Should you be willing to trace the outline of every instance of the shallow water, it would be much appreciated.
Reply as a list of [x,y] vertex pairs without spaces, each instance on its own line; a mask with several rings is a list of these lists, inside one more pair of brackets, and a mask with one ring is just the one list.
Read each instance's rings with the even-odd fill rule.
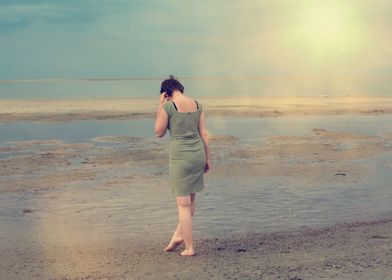
[[[202,198],[200,204],[206,207],[209,205],[211,209],[205,212],[200,223],[201,231],[213,232],[218,235],[220,230],[210,229],[208,225],[203,224],[206,220],[213,219],[215,224],[226,229],[226,233],[242,233],[248,231],[258,232],[294,229],[302,227],[310,227],[327,225],[342,222],[353,221],[392,213],[392,193],[390,184],[392,177],[389,173],[380,170],[377,174],[377,178],[369,178],[363,182],[352,184],[338,184],[334,183],[324,184],[316,184],[311,187],[306,187],[300,184],[292,183],[282,180],[271,181],[265,178],[255,178],[243,179],[237,182],[229,181],[224,184],[220,183],[209,188],[216,187],[215,193],[212,197],[208,196]],[[391,152],[388,158],[392,158]]]
[[[340,115],[338,116],[287,116],[255,118],[208,118],[207,124],[210,134],[217,135],[230,135],[241,138],[243,140],[250,140],[273,135],[299,135],[309,133],[315,128],[321,128],[338,132],[343,132],[369,135],[373,135],[383,132],[392,132],[392,115],[386,115],[364,116]],[[153,127],[154,123],[154,119],[135,119],[131,120],[92,120],[56,123],[16,122],[4,123],[0,125],[0,145],[10,141],[44,140],[51,139],[60,139],[66,142],[83,142],[95,137],[108,135],[117,136],[129,136],[149,138],[154,137]]]
[[[354,184],[316,184],[311,187],[289,182],[283,179],[275,179],[254,177],[238,180],[206,179],[207,186],[197,197],[197,214],[194,220],[194,229],[196,237],[220,237],[248,232],[268,232],[328,225],[338,222],[354,221],[392,214],[392,194],[391,187],[392,176],[384,162],[392,161],[392,152],[370,161],[369,164],[375,164],[379,168],[375,176]],[[169,237],[176,224],[177,216],[175,203],[169,189],[160,196],[150,195],[158,188],[167,188],[166,184],[154,185],[144,181],[143,186],[133,185],[126,187],[100,187],[99,180],[52,191],[9,193],[0,195],[0,225],[4,230],[4,235],[7,231],[37,235],[41,240],[62,237],[68,240],[83,239],[87,237],[106,239],[130,238],[130,240],[162,238],[164,236]],[[34,213],[22,214],[24,208],[34,209]]]
[[[374,167],[374,174],[359,182],[347,183],[316,183],[312,186],[305,186],[297,182],[291,182],[284,178],[276,178],[255,176],[238,179],[228,179],[223,176],[206,178],[207,185],[205,190],[199,194],[194,229],[197,236],[219,236],[250,231],[265,232],[298,228],[304,226],[318,226],[392,213],[392,175],[390,171],[392,164],[392,152],[387,152],[376,157],[356,161]],[[167,187],[166,176],[159,182],[146,178],[142,185],[131,183],[125,187],[108,187],[103,184],[104,179],[98,173],[95,181],[86,181],[53,190],[29,191],[14,193],[3,193],[0,197],[0,227],[5,231],[30,234],[35,233],[42,239],[58,238],[58,236],[74,236],[71,238],[100,238],[115,239],[122,237],[138,238],[142,237],[148,239],[170,235],[176,223],[177,216],[175,203],[170,191],[164,191]],[[212,118],[207,121],[211,134],[227,134],[240,137],[242,141],[262,141],[263,137],[279,135],[298,135],[311,133],[313,128],[321,128],[334,131],[370,135],[381,135],[392,132],[392,116],[301,116],[257,118]],[[65,123],[34,123],[14,122],[0,125],[0,140],[2,144],[14,140],[59,139],[65,142],[85,142],[97,136],[112,135],[123,135],[152,138],[153,119],[138,119],[136,120],[90,121],[80,121]],[[111,171],[113,178],[125,176],[130,170],[117,164],[115,169]],[[21,211],[25,208],[32,208],[35,212],[25,214]],[[18,155],[18,152],[3,153],[2,157]],[[77,158],[71,163],[77,167],[81,163]],[[137,174],[144,173],[137,168]],[[150,195],[157,192],[162,195]]]

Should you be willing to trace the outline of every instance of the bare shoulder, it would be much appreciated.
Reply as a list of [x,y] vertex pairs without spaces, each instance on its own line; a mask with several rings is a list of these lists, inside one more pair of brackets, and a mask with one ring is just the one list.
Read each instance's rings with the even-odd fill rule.
[[186,101],[188,102],[192,102],[196,99],[190,96],[186,96],[184,95]]
[[200,104],[199,100],[197,98],[189,96],[186,96],[186,102],[189,104],[196,102],[195,101]]

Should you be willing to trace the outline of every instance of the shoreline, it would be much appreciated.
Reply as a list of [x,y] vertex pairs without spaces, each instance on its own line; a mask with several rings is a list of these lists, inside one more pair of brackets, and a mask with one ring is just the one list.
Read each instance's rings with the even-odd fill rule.
[[[229,117],[276,117],[284,115],[343,115],[347,114],[362,115],[369,115],[392,114],[392,97],[346,96],[342,97],[210,97],[197,99],[202,103],[208,116]],[[88,98],[66,99],[0,99],[0,122],[27,121],[60,122],[82,120],[137,119],[142,118],[154,118],[158,104],[158,98],[126,98],[117,97],[113,98]]]

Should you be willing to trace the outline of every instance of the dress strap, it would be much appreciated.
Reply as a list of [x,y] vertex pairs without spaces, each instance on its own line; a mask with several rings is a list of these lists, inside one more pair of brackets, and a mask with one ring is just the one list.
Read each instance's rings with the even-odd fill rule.
[[199,110],[199,105],[197,101],[195,99],[195,102],[197,106],[197,110]]
[[178,110],[176,104],[175,105],[174,101],[171,101],[173,104],[176,110],[177,112]]

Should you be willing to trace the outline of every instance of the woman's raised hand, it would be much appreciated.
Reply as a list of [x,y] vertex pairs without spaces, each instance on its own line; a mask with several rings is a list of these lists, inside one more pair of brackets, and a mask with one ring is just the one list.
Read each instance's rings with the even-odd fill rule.
[[168,99],[168,96],[167,98],[166,92],[164,92],[160,94],[160,104],[161,104],[165,103]]

